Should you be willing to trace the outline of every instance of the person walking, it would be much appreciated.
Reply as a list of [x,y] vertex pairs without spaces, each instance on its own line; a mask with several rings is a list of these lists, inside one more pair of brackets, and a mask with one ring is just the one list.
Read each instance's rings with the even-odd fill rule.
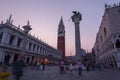
[[81,77],[82,73],[82,64],[80,60],[78,62],[78,75],[80,75]]
[[69,64],[69,69],[71,74],[73,75],[73,63],[71,61]]
[[61,74],[65,73],[64,63],[63,59],[60,63],[60,72]]
[[14,63],[13,66],[12,70],[14,75],[15,75],[15,80],[20,80],[20,79],[23,75],[23,68],[27,66],[26,65],[24,61],[24,56],[21,56],[19,60]]

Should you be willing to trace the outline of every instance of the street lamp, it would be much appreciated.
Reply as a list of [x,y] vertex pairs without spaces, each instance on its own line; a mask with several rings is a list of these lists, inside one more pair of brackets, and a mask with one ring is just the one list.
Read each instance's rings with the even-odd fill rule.
[[31,29],[30,25],[28,20],[27,25],[23,26],[24,32],[24,36],[23,43],[22,52],[20,56],[25,56],[25,52],[27,43],[27,37],[28,33],[32,28]]

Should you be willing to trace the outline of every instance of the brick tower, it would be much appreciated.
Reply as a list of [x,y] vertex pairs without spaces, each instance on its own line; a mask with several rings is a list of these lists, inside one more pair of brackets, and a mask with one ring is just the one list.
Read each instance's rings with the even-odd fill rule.
[[62,53],[62,60],[66,59],[65,58],[65,25],[64,27],[62,16],[59,24],[58,27],[58,32],[57,45],[57,49],[61,51]]

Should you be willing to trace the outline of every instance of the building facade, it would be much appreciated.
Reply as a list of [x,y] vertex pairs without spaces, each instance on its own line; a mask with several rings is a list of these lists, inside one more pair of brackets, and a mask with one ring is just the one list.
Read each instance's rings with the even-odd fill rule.
[[109,5],[105,4],[105,10],[102,20],[101,24],[99,28],[99,30],[97,34],[95,43],[93,49],[96,56],[96,62],[102,64],[111,68],[120,68],[120,4],[118,5],[114,4],[112,7]]
[[62,52],[62,60],[66,59],[65,58],[65,25],[64,27],[62,16],[59,24],[58,27],[58,32],[57,45],[57,49]]
[[59,51],[53,47],[44,42],[39,39],[35,37],[30,34],[27,35],[27,40],[26,44],[23,44],[23,43],[25,36],[24,30],[20,29],[20,27],[16,27],[16,26],[12,24],[11,16],[7,21],[6,23],[1,22],[0,27],[0,61],[1,63],[10,64],[17,60],[18,60],[19,56],[23,53],[21,53],[23,49],[23,45],[25,45],[25,61],[27,64],[31,64],[35,62],[38,59],[42,59],[46,58],[50,61],[52,62],[56,61],[60,61],[62,57],[60,56],[62,56],[60,51]]

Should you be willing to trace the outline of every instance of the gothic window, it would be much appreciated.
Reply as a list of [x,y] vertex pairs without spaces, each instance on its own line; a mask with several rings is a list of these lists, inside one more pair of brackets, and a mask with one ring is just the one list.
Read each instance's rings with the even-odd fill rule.
[[12,34],[10,37],[9,44],[11,45],[12,44],[14,40],[14,36]]
[[21,37],[20,39],[19,37],[17,44],[17,45],[19,48],[22,41]]
[[104,34],[106,37],[107,33],[106,28],[104,28]]
[[0,42],[1,42],[3,34],[4,33],[0,33]]
[[120,48],[120,42],[117,38],[116,43],[116,48]]

